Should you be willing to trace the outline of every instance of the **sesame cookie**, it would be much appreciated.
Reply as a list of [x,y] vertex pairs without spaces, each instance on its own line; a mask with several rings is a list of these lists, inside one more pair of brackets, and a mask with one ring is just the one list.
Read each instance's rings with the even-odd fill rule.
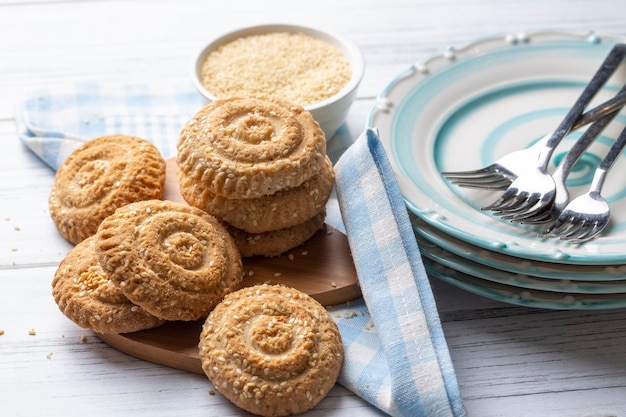
[[232,238],[218,220],[201,210],[182,204],[166,201],[150,200],[126,205],[103,221],[97,232],[96,251],[100,263],[111,279],[131,301],[158,317],[167,320],[193,320],[203,317],[228,293],[238,288],[242,278],[242,266],[241,257]]
[[159,326],[165,322],[148,313],[142,308],[130,302],[117,286],[110,281],[98,262],[94,245],[95,237],[91,236],[81,242],[69,251],[55,273],[52,283],[52,292],[57,305],[64,315],[83,328],[91,328],[94,332],[105,334],[110,333],[115,334],[133,332]]
[[225,225],[228,231],[234,239],[242,257],[262,256],[269,257],[273,257],[278,256],[302,244],[312,237],[316,232],[322,228],[326,214],[325,209],[312,218],[294,226],[288,228],[273,230],[262,233],[249,233],[229,225]]
[[49,206],[50,214],[59,231],[64,238],[75,244],[94,234],[101,222],[117,208],[135,201],[161,198],[165,180],[165,162],[156,147],[146,140],[134,136],[112,135],[90,140],[72,152],[58,169],[49,198]]
[[211,312],[205,322],[200,336],[199,349],[203,370],[218,391],[238,406],[252,413],[264,416],[285,416],[303,413],[316,405],[335,384],[344,356],[342,341],[337,326],[323,306],[309,296],[295,289],[276,285],[261,285],[245,288],[230,294]]
[[261,97],[232,97],[216,100],[205,106],[183,127],[178,144],[177,162],[183,175],[215,194],[229,198],[257,198],[263,195],[270,195],[282,189],[296,187],[322,170],[325,164],[326,144],[324,133],[308,111],[302,107],[277,98]]
[[334,182],[334,174],[331,160],[326,156],[326,163],[322,171],[297,187],[279,191],[269,196],[263,196],[253,199],[231,199],[222,197],[215,194],[184,176],[180,177],[181,191],[184,199],[191,205],[202,209],[213,215],[223,222],[249,233],[256,234],[278,229],[289,228],[310,219],[323,210],[330,196]]

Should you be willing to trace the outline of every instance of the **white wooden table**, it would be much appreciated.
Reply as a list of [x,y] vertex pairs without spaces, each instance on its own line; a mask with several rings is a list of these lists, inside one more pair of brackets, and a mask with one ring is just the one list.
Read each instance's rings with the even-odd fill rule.
[[[134,359],[109,347],[86,330],[80,329],[61,314],[52,299],[50,284],[55,268],[71,246],[58,235],[47,210],[47,198],[54,174],[18,141],[15,131],[13,108],[23,92],[35,87],[87,80],[120,82],[174,80],[186,78],[191,54],[203,41],[232,28],[258,22],[289,22],[327,26],[350,36],[362,49],[368,66],[357,100],[348,118],[349,128],[355,137],[361,132],[375,97],[392,78],[409,64],[428,55],[493,33],[516,33],[546,28],[619,34],[626,34],[623,0],[537,0],[515,1],[471,0],[318,0],[310,2],[258,1],[146,0],[38,1],[0,0],[0,235],[0,359],[0,416],[71,415],[111,416],[164,415],[208,416],[247,415],[218,395],[211,396],[209,379]],[[528,309],[487,300],[435,281],[434,289],[467,411],[470,417],[511,416],[626,416],[626,311],[575,312]],[[309,416],[377,416],[381,413],[338,385]]]

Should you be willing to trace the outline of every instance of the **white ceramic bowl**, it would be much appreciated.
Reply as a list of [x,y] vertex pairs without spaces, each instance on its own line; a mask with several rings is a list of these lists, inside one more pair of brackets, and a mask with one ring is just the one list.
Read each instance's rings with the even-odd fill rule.
[[208,103],[216,99],[202,84],[199,76],[202,65],[208,55],[223,45],[241,37],[278,32],[300,33],[326,41],[337,48],[344,54],[351,66],[352,76],[346,85],[335,95],[327,99],[305,107],[319,124],[325,133],[327,139],[330,139],[344,122],[356,95],[357,89],[364,72],[364,59],[358,47],[351,41],[345,37],[331,31],[296,25],[286,24],[267,24],[265,25],[253,26],[231,31],[213,40],[206,45],[193,57],[191,73],[191,78],[196,89]]

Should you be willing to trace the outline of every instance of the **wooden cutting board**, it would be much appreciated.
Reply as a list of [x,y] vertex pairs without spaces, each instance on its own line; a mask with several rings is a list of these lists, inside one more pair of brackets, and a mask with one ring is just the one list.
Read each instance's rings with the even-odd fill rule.
[[[244,274],[243,287],[263,283],[280,284],[296,288],[310,295],[323,305],[328,306],[339,304],[361,297],[355,268],[346,236],[327,224],[308,241],[280,257],[271,258],[259,257],[243,258]],[[157,328],[133,333],[114,335],[96,335],[103,341],[118,350],[138,358],[194,373],[203,374],[197,347],[203,320],[190,322],[169,322]],[[185,203],[178,189],[178,168],[173,158],[167,161],[167,172],[164,199]]]

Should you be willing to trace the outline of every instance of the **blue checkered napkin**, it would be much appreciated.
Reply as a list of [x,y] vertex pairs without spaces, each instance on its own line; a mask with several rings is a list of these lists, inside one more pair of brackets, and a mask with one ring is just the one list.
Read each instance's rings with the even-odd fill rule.
[[421,259],[402,196],[376,131],[369,128],[343,155],[336,165],[337,195],[365,303],[354,305],[349,309],[335,311],[345,346],[346,360],[341,376],[341,383],[384,411],[394,416],[419,417],[465,416],[465,412],[433,296]]
[[198,94],[189,83],[110,85],[94,82],[86,82],[76,84],[53,87],[30,94],[17,106],[16,115],[19,138],[48,165],[56,170],[68,155],[85,141],[100,136],[112,134],[125,134],[139,136],[154,143],[166,159],[175,155],[180,128],[196,113],[203,104]]

